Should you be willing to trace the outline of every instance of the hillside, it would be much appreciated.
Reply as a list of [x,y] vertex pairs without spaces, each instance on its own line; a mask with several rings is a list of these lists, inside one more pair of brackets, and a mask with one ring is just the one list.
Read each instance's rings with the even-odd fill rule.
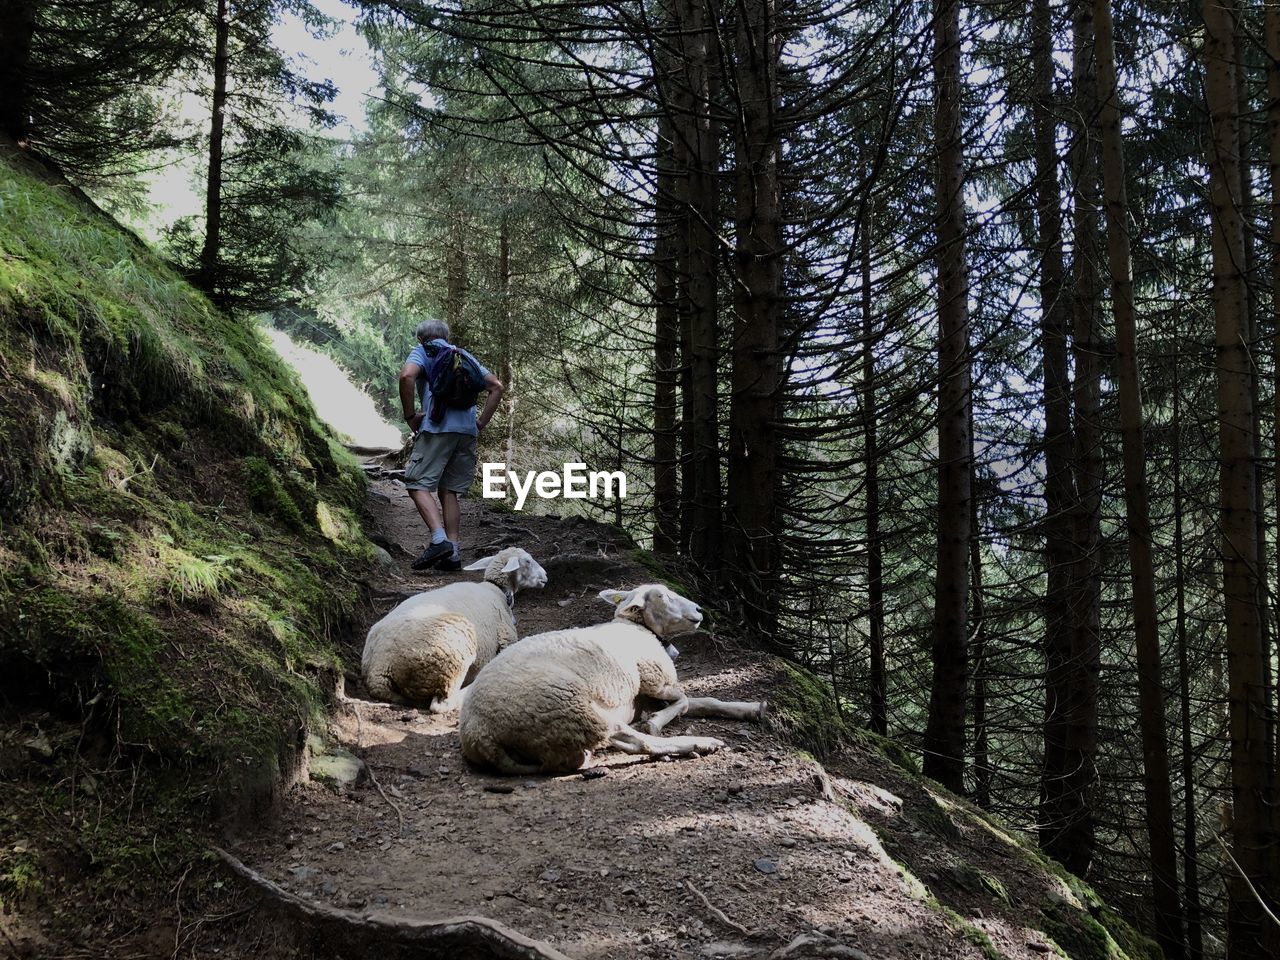
[[56,175],[6,147],[0,150],[0,636],[0,927],[10,937],[38,915],[49,936],[127,922],[128,906],[171,884],[205,849],[194,827],[224,812],[242,816],[267,801],[295,764],[301,730],[317,717],[333,686],[338,661],[333,643],[362,603],[358,575],[370,554],[354,513],[364,494],[359,468],[316,419],[303,389],[251,326],[228,319]]
[[[510,782],[474,773],[461,764],[450,719],[336,699],[344,673],[350,693],[365,627],[401,598],[434,582],[406,570],[418,533],[402,490],[390,480],[372,486],[315,416],[299,385],[251,328],[223,316],[56,177],[9,154],[0,163],[0,525],[0,945],[12,955],[50,957],[542,956],[603,957],[1040,957],[1120,960],[1159,955],[1089,891],[981,812],[923,780],[901,748],[863,733],[842,717],[817,680],[779,660],[741,651],[728,622],[685,644],[679,669],[697,694],[771,701],[765,725],[686,720],[671,729],[713,731],[733,748],[709,757],[660,764],[605,753],[595,774]],[[518,603],[521,633],[600,619],[593,589],[654,579],[655,564],[614,529],[553,518],[518,518],[467,505],[467,555],[519,542],[545,562],[549,588]],[[477,941],[475,920],[446,945],[428,949],[413,934],[456,915],[482,915],[534,940]],[[361,756],[377,778],[334,789],[302,758],[336,754],[335,744]],[[210,850],[223,843],[261,882],[235,881]],[[390,554],[376,562],[360,523]]]

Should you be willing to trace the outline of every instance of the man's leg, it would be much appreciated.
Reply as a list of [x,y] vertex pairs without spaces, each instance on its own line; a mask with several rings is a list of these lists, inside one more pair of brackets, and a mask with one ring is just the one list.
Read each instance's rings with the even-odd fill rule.
[[405,479],[407,491],[431,534],[430,543],[411,565],[414,570],[423,570],[451,556],[455,549],[454,544],[447,540],[444,525],[444,513],[436,502],[435,491],[439,488],[440,476],[451,456],[452,440],[448,435],[420,435],[405,468]]
[[455,546],[451,557],[440,565],[441,569],[456,570],[461,568],[461,558],[457,546],[460,535],[460,497],[470,486],[474,479],[477,462],[476,437],[458,434],[454,451],[441,475],[439,491],[444,523],[448,538]]
[[460,528],[460,502],[458,492],[442,488],[439,491],[440,503],[443,514],[443,523],[447,539],[455,543],[459,542]]
[[433,531],[443,528],[447,530],[447,525],[442,518],[441,508],[437,503],[434,495],[429,491],[418,489],[408,489],[408,493],[429,531]]

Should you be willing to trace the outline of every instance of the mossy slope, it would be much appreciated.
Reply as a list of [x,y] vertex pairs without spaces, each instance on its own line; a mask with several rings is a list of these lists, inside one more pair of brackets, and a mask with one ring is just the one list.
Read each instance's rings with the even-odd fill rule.
[[[226,316],[58,177],[8,145],[0,144],[0,625],[0,851],[0,878],[22,876],[23,883],[0,881],[0,899],[38,886],[41,867],[71,861],[93,875],[123,877],[135,862],[167,874],[188,856],[203,819],[247,781],[271,782],[271,770],[291,760],[298,735],[321,705],[339,665],[332,642],[361,601],[355,572],[370,556],[354,515],[365,485],[358,467],[317,420],[303,389],[250,323]],[[31,823],[31,809],[47,812],[47,824]]]

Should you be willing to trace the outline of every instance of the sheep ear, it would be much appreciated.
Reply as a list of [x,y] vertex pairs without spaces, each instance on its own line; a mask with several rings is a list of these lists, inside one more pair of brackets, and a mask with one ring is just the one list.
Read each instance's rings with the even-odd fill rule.
[[614,589],[601,590],[598,595],[600,599],[614,605],[618,604],[628,595],[629,591],[625,591]]
[[482,570],[486,569],[490,562],[494,559],[496,555],[477,560],[462,568],[467,571]]
[[638,597],[619,607],[615,613],[615,616],[634,620],[639,623],[645,606],[644,597]]
[[520,566],[520,558],[517,556],[512,556],[506,562],[501,572],[508,573],[518,570]]

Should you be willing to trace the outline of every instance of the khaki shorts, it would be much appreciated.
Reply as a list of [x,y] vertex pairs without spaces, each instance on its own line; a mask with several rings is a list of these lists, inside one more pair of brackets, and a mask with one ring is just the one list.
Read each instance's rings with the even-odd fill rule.
[[461,494],[466,492],[473,483],[477,464],[477,437],[459,433],[433,433],[424,431],[419,433],[405,467],[405,486],[410,489],[418,489],[434,492],[440,487]]

